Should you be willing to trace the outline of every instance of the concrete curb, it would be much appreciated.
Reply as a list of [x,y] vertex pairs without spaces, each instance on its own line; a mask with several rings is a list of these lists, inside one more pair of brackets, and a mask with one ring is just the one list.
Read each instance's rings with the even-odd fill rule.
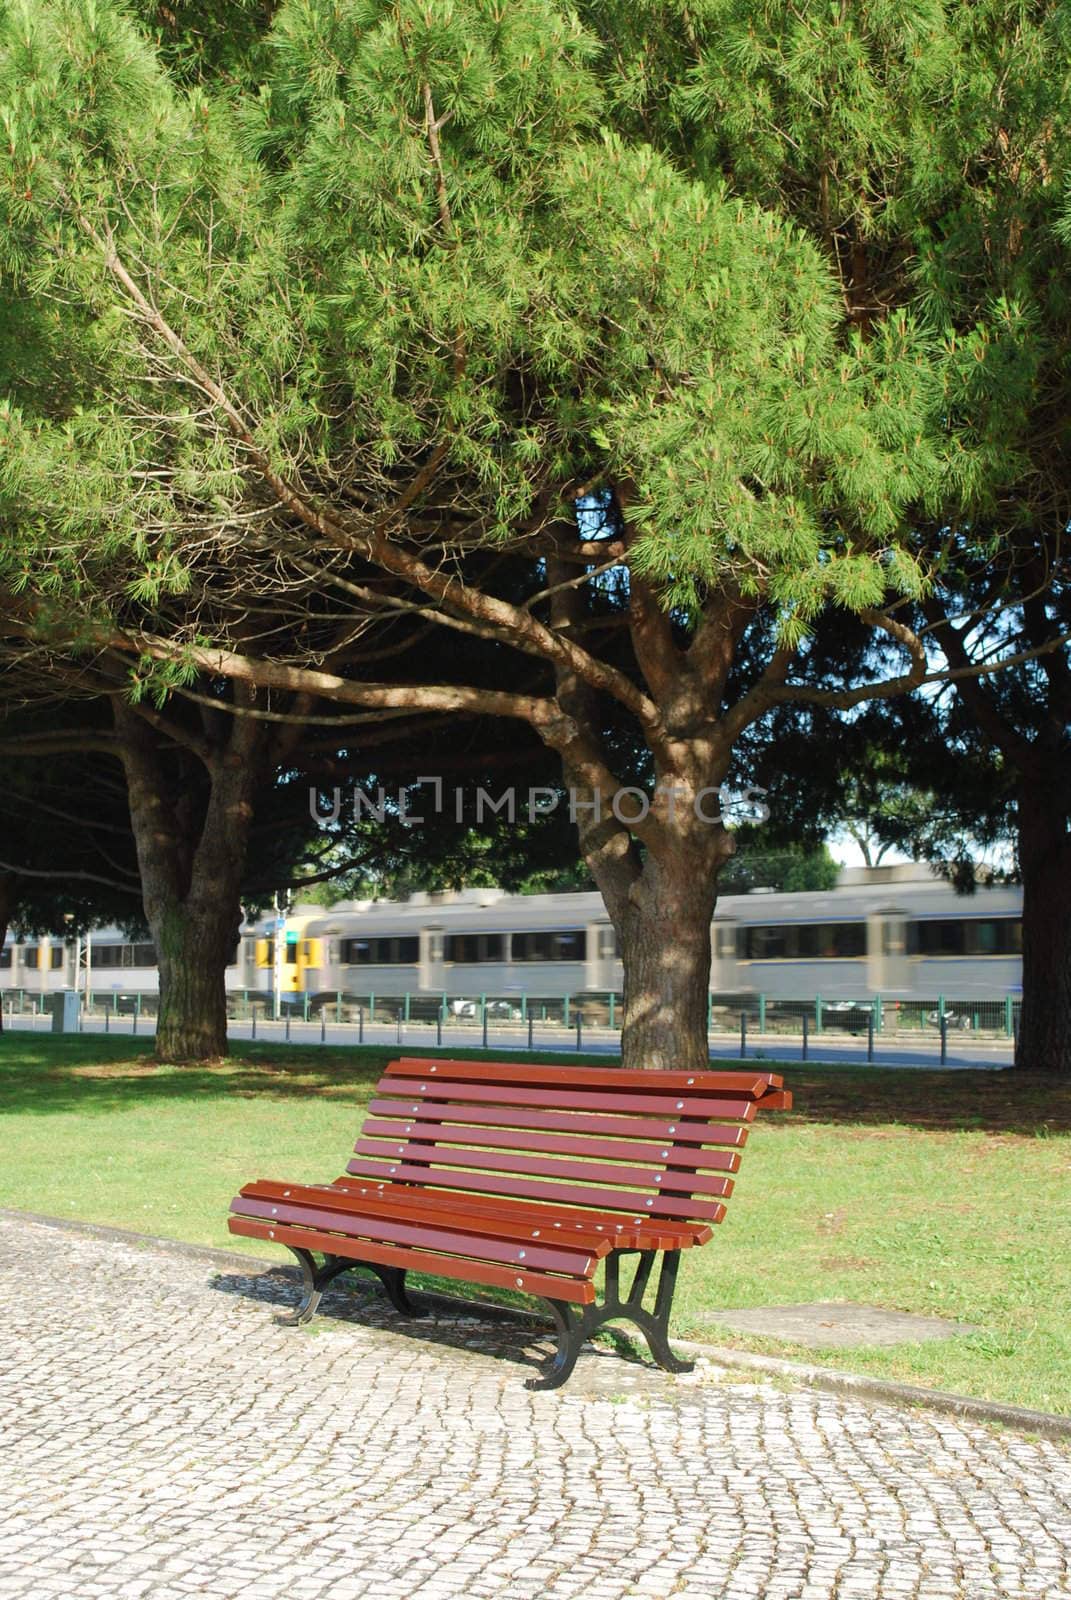
[[947,1391],[937,1390],[721,1346],[711,1346],[674,1338],[674,1348],[726,1368],[766,1377],[778,1377],[828,1392],[892,1405],[918,1407],[972,1421],[989,1423],[1055,1439],[1071,1439],[1071,1415],[1063,1416],[1001,1402],[981,1400]]
[[[674,1338],[674,1349],[732,1371],[746,1372],[756,1378],[773,1377],[843,1396],[899,1406],[918,1407],[968,1421],[997,1425],[1054,1439],[1071,1439],[1071,1417],[833,1369],[725,1347]],[[248,1272],[290,1270],[288,1264],[211,1246],[202,1246],[103,1225],[0,1207],[0,1219],[37,1225],[142,1249],[152,1248],[217,1266],[239,1267]],[[488,1321],[543,1321],[535,1313],[423,1291],[421,1298],[442,1311],[471,1317],[475,1309]]]

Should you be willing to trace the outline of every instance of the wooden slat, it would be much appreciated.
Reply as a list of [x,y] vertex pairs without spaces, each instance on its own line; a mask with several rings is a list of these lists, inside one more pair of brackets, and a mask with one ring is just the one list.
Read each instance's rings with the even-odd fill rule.
[[[594,1114],[585,1112],[523,1108],[507,1111],[499,1106],[449,1105],[434,1101],[422,1101],[414,1108],[412,1101],[393,1098],[374,1098],[368,1108],[370,1116],[398,1118],[404,1121],[421,1118],[433,1123],[444,1121],[494,1127],[505,1126],[584,1134],[657,1139],[699,1144],[726,1144],[741,1147],[747,1140],[749,1127],[681,1116],[658,1119],[639,1116]],[[756,1104],[748,1102],[740,1114],[740,1120],[749,1124],[756,1115]]]
[[[505,1218],[587,1239],[592,1234],[604,1234],[616,1250],[686,1250],[693,1245],[704,1245],[712,1236],[712,1222],[720,1222],[726,1206],[719,1206],[719,1215],[704,1222],[680,1219],[595,1210],[589,1206],[569,1206],[502,1195],[459,1194],[458,1190],[371,1180],[363,1182],[346,1172],[332,1184],[314,1184],[316,1190],[332,1190],[348,1197],[356,1194],[363,1206],[376,1199],[396,1209],[424,1212],[430,1207],[445,1212],[452,1223],[462,1216],[485,1219],[490,1227]],[[300,1184],[281,1184],[273,1179],[259,1178],[247,1187],[263,1195],[276,1190],[285,1197]]]
[[362,1159],[348,1163],[347,1171],[359,1177],[377,1176],[384,1179],[420,1183],[434,1178],[438,1185],[485,1193],[556,1200],[576,1206],[589,1205],[630,1211],[642,1215],[646,1210],[654,1215],[668,1215],[684,1219],[720,1217],[722,1208],[709,1201],[662,1193],[652,1197],[632,1192],[621,1193],[577,1184],[565,1185],[514,1177],[510,1174],[492,1175],[479,1172],[444,1172],[413,1164],[391,1164]]
[[771,1089],[781,1089],[784,1080],[774,1073],[742,1070],[717,1072],[639,1071],[611,1068],[554,1066],[543,1063],[504,1063],[447,1059],[433,1061],[401,1057],[387,1066],[387,1076],[405,1078],[443,1077],[458,1081],[597,1089],[608,1088],[618,1092],[650,1093],[654,1085],[667,1091],[687,1090],[707,1096],[724,1092],[747,1098],[760,1098]]
[[571,1136],[495,1127],[477,1128],[451,1123],[431,1124],[424,1117],[404,1122],[369,1119],[363,1125],[357,1151],[369,1139],[399,1140],[394,1149],[395,1154],[419,1154],[419,1146],[413,1146],[409,1141],[423,1141],[425,1149],[454,1145],[514,1149],[524,1152],[584,1156],[597,1160],[664,1162],[691,1170],[738,1171],[740,1156],[733,1150],[681,1147],[671,1138],[663,1143],[652,1143]]
[[[677,1249],[707,1242],[712,1236],[711,1224],[723,1219],[725,1206],[718,1206],[718,1215],[704,1221],[656,1216],[648,1212],[641,1216],[599,1211],[588,1207],[575,1208],[536,1199],[477,1193],[460,1193],[453,1189],[399,1186],[368,1180],[361,1188],[362,1192],[375,1184],[375,1191],[399,1198],[404,1195],[419,1196],[422,1201],[434,1202],[453,1214],[458,1206],[490,1216],[505,1215],[546,1219],[546,1226],[571,1232],[584,1232],[590,1226],[605,1233],[614,1248]],[[355,1179],[347,1173],[338,1185],[354,1184]]]
[[[288,1185],[262,1180],[244,1186],[230,1208],[241,1212],[246,1202],[253,1200],[281,1207],[296,1205],[327,1209],[342,1216],[389,1220],[423,1218],[438,1226],[448,1226],[462,1232],[523,1244],[550,1234],[547,1216],[535,1214],[525,1220],[511,1220],[499,1215],[474,1213],[460,1196],[454,1196],[448,1215],[428,1202],[422,1189],[401,1187],[375,1199],[367,1186],[362,1186],[363,1196],[352,1183],[344,1189],[333,1185]],[[554,1235],[555,1244],[600,1258],[610,1252],[611,1244],[606,1231],[590,1225]]]
[[792,1110],[793,1098],[791,1090],[781,1090],[773,1090],[762,1098],[759,1104],[762,1110]]
[[[698,1096],[685,1099],[673,1094],[643,1093],[617,1094],[606,1091],[571,1091],[567,1094],[551,1089],[525,1088],[430,1078],[413,1080],[412,1097],[406,1102],[414,1113],[422,1097],[455,1103],[558,1109],[571,1109],[604,1112],[627,1112],[632,1110],[663,1115],[674,1119],[680,1116],[744,1120],[746,1108],[753,1111],[753,1102],[746,1099],[716,1099]],[[399,1081],[383,1078],[376,1087],[379,1093],[398,1093]]]
[[339,1233],[272,1223],[247,1217],[231,1216],[228,1220],[229,1232],[239,1236],[256,1238],[390,1266],[487,1285],[515,1289],[538,1296],[590,1305],[596,1297],[592,1281],[537,1272],[410,1248],[349,1240]]
[[363,1242],[403,1245],[533,1270],[549,1271],[587,1278],[593,1274],[597,1257],[593,1252],[568,1247],[568,1241],[550,1246],[527,1237],[521,1242],[492,1238],[490,1229],[481,1235],[450,1228],[443,1217],[429,1221],[414,1217],[389,1219],[357,1211],[346,1212],[327,1206],[313,1206],[291,1201],[259,1200],[236,1195],[230,1210],[238,1215],[256,1217],[269,1221],[277,1217],[279,1223],[342,1232],[348,1238]]
[[646,1167],[589,1161],[579,1161],[528,1156],[512,1150],[465,1149],[439,1144],[434,1147],[411,1143],[402,1146],[361,1138],[356,1147],[357,1154],[373,1158],[377,1171],[379,1161],[410,1163],[427,1161],[430,1167],[458,1167],[474,1170],[550,1178],[563,1183],[595,1183],[714,1195],[724,1198],[732,1193],[732,1180],[726,1177],[708,1176],[666,1167]]

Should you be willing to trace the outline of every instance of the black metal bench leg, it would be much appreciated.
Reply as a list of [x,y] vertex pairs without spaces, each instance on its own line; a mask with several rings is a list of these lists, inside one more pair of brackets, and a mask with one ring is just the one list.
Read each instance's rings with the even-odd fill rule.
[[303,1299],[294,1313],[280,1315],[275,1318],[276,1324],[284,1326],[301,1325],[311,1321],[318,1308],[323,1292],[331,1281],[356,1263],[341,1257],[325,1255],[322,1266],[317,1267],[313,1253],[301,1247],[287,1246],[299,1261],[303,1277]]
[[405,1287],[406,1270],[346,1257],[325,1255],[323,1264],[317,1267],[314,1255],[302,1247],[286,1246],[298,1260],[303,1280],[303,1297],[295,1312],[280,1314],[274,1320],[280,1326],[302,1325],[312,1320],[317,1310],[323,1293],[329,1283],[344,1272],[362,1269],[375,1275],[381,1283],[390,1303],[400,1314],[416,1319],[427,1314],[415,1306],[409,1297]]
[[655,1259],[655,1251],[641,1251],[628,1295],[622,1298],[620,1286],[620,1259],[631,1252],[615,1251],[607,1258],[605,1273],[605,1292],[602,1304],[590,1308],[585,1318],[590,1331],[612,1321],[621,1320],[630,1322],[644,1335],[657,1366],[671,1373],[684,1374],[694,1370],[694,1362],[683,1360],[675,1355],[669,1344],[669,1322],[679,1262],[679,1251],[664,1251],[653,1312],[643,1304]]
[[314,1257],[310,1251],[299,1247],[287,1246],[298,1261],[302,1274],[303,1297],[296,1310],[291,1313],[282,1313],[273,1318],[276,1324],[282,1326],[297,1326],[310,1321],[315,1314],[322,1294],[322,1286],[317,1285],[318,1271]]
[[669,1320],[679,1264],[680,1251],[668,1251],[663,1253],[653,1316],[645,1313],[646,1325],[643,1329],[654,1359],[661,1368],[675,1374],[689,1373],[694,1370],[695,1362],[676,1357],[669,1344]]
[[417,1308],[409,1298],[406,1288],[407,1269],[367,1263],[354,1263],[364,1266],[378,1277],[382,1284],[390,1304],[402,1315],[412,1318],[418,1318],[427,1315],[424,1311]]
[[574,1307],[568,1302],[546,1300],[551,1311],[558,1336],[558,1346],[555,1356],[546,1370],[540,1377],[526,1380],[526,1389],[534,1391],[540,1391],[556,1389],[566,1382],[574,1369],[578,1356],[587,1336],[586,1327],[586,1318],[578,1315]]

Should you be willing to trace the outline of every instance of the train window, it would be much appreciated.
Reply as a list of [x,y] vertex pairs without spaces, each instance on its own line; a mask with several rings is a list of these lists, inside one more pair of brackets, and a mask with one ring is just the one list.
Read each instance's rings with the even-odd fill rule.
[[93,967],[104,969],[146,967],[156,966],[156,952],[152,943],[112,943],[110,944],[94,944],[91,948],[90,958]]
[[784,958],[788,953],[787,931],[784,927],[770,926],[758,926],[744,929],[745,956],[749,959],[761,959]]
[[12,950],[10,946],[0,949],[0,969],[10,969],[12,965]]
[[[299,939],[297,933],[287,933],[284,951],[284,964],[294,966],[299,965]],[[275,956],[275,943],[273,937],[265,940],[265,965],[269,967],[274,966]]]
[[63,945],[52,945],[50,948],[50,963],[52,971],[63,967],[65,953]]
[[930,921],[912,923],[909,928],[909,953],[932,956],[958,956],[966,954],[965,922],[961,919],[938,919]]
[[563,930],[516,933],[512,935],[512,957],[514,961],[580,961],[586,959],[586,933],[582,930]]
[[1019,918],[973,919],[969,925],[973,955],[1022,955],[1022,924]]
[[1020,955],[1022,947],[1021,919],[1012,917],[990,919],[975,918],[939,919],[911,922],[908,929],[908,950],[912,955],[933,956],[995,956]]
[[39,947],[35,945],[28,945],[23,948],[22,955],[22,961],[24,968],[34,970],[38,968],[39,962]]
[[748,959],[848,959],[866,955],[866,925],[862,922],[843,923],[793,924],[748,927],[741,930],[744,955]]
[[383,937],[371,939],[343,939],[341,946],[341,959],[344,964],[357,965],[393,965],[419,962],[419,936]]
[[497,963],[506,961],[505,934],[481,934],[472,933],[445,936],[445,961],[471,964],[486,963]]

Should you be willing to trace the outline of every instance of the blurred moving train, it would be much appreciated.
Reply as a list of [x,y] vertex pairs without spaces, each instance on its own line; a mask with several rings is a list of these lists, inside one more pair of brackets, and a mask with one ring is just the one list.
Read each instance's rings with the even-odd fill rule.
[[[1003,1000],[1021,991],[1021,889],[1009,885],[981,887],[971,896],[960,895],[924,866],[843,868],[832,891],[795,893],[758,890],[719,899],[712,928],[711,992],[717,996],[762,995],[772,1000],[805,1000],[820,994],[832,1003],[889,999]],[[298,905],[285,918],[282,993],[308,1010],[368,997],[421,996],[461,1016],[476,997],[494,997],[500,1015],[515,1014],[532,1002],[620,996],[623,978],[616,937],[600,897],[594,892],[516,896],[494,888],[415,894],[404,902],[342,902],[330,907]],[[0,989],[36,994],[86,985],[86,943],[93,995],[154,993],[158,985],[152,945],[127,939],[115,928],[102,928],[82,942],[56,937],[6,945],[0,956]],[[275,919],[269,915],[246,924],[227,974],[228,991],[270,997],[273,991]]]

